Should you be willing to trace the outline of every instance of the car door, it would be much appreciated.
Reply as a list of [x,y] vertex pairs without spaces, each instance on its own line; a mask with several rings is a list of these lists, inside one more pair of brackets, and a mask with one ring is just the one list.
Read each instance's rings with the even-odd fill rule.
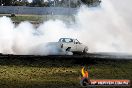
[[71,47],[70,51],[75,51],[76,49],[76,47],[74,43],[73,39],[67,38],[64,40],[66,42],[63,42],[63,45],[66,50],[68,47]]
[[76,39],[75,41],[76,47],[76,51],[82,52],[84,48],[80,42]]

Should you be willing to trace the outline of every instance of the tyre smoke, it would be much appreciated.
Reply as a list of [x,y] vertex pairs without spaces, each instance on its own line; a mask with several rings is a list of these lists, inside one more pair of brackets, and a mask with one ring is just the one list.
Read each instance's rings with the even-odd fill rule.
[[47,48],[47,43],[50,42],[56,42],[61,38],[76,38],[89,47],[89,52],[109,52],[128,53],[132,53],[132,38],[132,20],[131,15],[132,11],[131,6],[131,0],[126,0],[124,3],[124,0],[103,0],[101,5],[98,7],[89,8],[86,6],[81,6],[78,10],[77,14],[75,16],[75,21],[70,23],[73,23],[71,24],[67,24],[67,23],[63,21],[58,19],[54,20],[49,20],[45,22],[44,22],[37,28],[35,28],[32,24],[27,21],[26,22],[22,22],[17,26],[15,26],[10,18],[6,17],[0,17],[0,53],[7,54],[31,55],[51,55],[66,54],[65,50],[60,53],[61,52],[57,48],[53,46],[48,46]]

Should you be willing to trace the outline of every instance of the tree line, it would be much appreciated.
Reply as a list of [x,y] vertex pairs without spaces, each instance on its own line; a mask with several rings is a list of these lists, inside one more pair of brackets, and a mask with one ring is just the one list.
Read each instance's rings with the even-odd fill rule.
[[0,5],[3,6],[24,6],[25,4],[25,6],[29,5],[29,2],[26,0],[0,0]]
[[62,7],[60,6],[65,7],[76,7],[82,4],[91,5],[95,4],[96,3],[100,3],[100,0],[58,0],[50,1],[52,0],[47,0],[47,2],[44,2],[44,0],[32,0],[31,4],[30,2],[29,4],[28,0],[0,0],[0,5],[3,6],[26,6],[41,7],[52,7],[50,6],[59,7],[59,6]]

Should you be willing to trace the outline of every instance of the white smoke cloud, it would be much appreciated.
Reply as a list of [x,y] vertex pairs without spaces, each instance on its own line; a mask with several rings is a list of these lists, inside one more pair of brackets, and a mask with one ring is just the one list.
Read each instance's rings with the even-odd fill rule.
[[[15,26],[12,22],[10,18],[6,17],[1,17],[0,20],[0,42],[0,53],[9,54],[30,55],[28,54],[33,55],[59,55],[71,54],[70,52],[66,52],[63,50],[61,50],[57,47],[53,45],[47,46],[47,43],[52,42],[56,42],[58,41],[60,37],[68,35],[67,30],[66,24],[62,23],[64,22],[59,20],[52,21],[54,20],[50,20],[44,23],[38,28],[34,28],[32,24],[28,22],[24,22],[20,23],[16,28]],[[72,34],[71,32],[69,36]]]
[[[10,18],[6,17],[1,17],[0,20],[0,53],[13,54],[25,54],[23,55],[32,54],[43,55],[56,54],[60,54],[58,49],[57,48],[53,46],[49,47],[49,45],[47,48],[47,42],[54,42],[58,41],[59,38],[66,37],[76,38],[89,47],[89,52],[115,52],[132,53],[132,44],[131,40],[132,36],[132,32],[131,27],[132,29],[131,23],[132,25],[132,19],[130,15],[132,13],[131,6],[130,2],[132,2],[131,0],[127,0],[124,2],[123,0],[108,0],[103,0],[101,6],[99,7],[89,8],[85,6],[80,7],[78,11],[78,12],[75,16],[75,21],[72,25],[68,25],[64,22],[60,20],[51,20],[47,21],[40,25],[37,29],[33,27],[33,25],[28,22],[24,22],[20,23],[16,28],[14,24],[13,24]],[[119,2],[121,1],[123,1],[120,5]],[[62,51],[62,52],[63,54],[66,52]]]
[[[126,17],[130,14],[132,13],[131,8],[128,8],[132,6],[126,6],[129,5],[125,3],[131,2],[132,2],[132,1],[128,0],[124,2],[123,0],[114,1],[107,0],[103,0],[101,6],[102,7],[96,8],[90,8],[82,7],[77,15],[77,21],[81,22],[79,23],[82,30],[83,28],[83,32],[80,36],[83,41],[83,37],[85,39],[84,41],[85,43],[86,41],[90,48],[90,51],[97,52],[119,52],[132,53],[131,50],[132,49],[131,44],[132,44],[131,39],[132,35],[131,33],[131,29],[132,27],[127,23],[132,24],[132,19],[126,19]],[[121,2],[126,4],[123,8],[127,8],[127,10],[127,13],[125,13],[126,12],[126,11],[122,10],[119,10],[123,5],[118,4]],[[122,16],[122,13],[124,13],[127,14],[123,16]],[[118,6],[118,10],[117,8]]]
[[13,53],[12,48],[11,48],[13,44],[13,33],[14,25],[13,25],[11,20],[9,18],[3,17],[1,18],[0,19],[0,53]]

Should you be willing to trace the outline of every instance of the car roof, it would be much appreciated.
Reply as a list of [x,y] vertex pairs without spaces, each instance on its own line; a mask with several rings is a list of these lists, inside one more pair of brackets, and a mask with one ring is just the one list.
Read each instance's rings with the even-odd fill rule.
[[59,38],[62,39],[75,39],[73,38]]

